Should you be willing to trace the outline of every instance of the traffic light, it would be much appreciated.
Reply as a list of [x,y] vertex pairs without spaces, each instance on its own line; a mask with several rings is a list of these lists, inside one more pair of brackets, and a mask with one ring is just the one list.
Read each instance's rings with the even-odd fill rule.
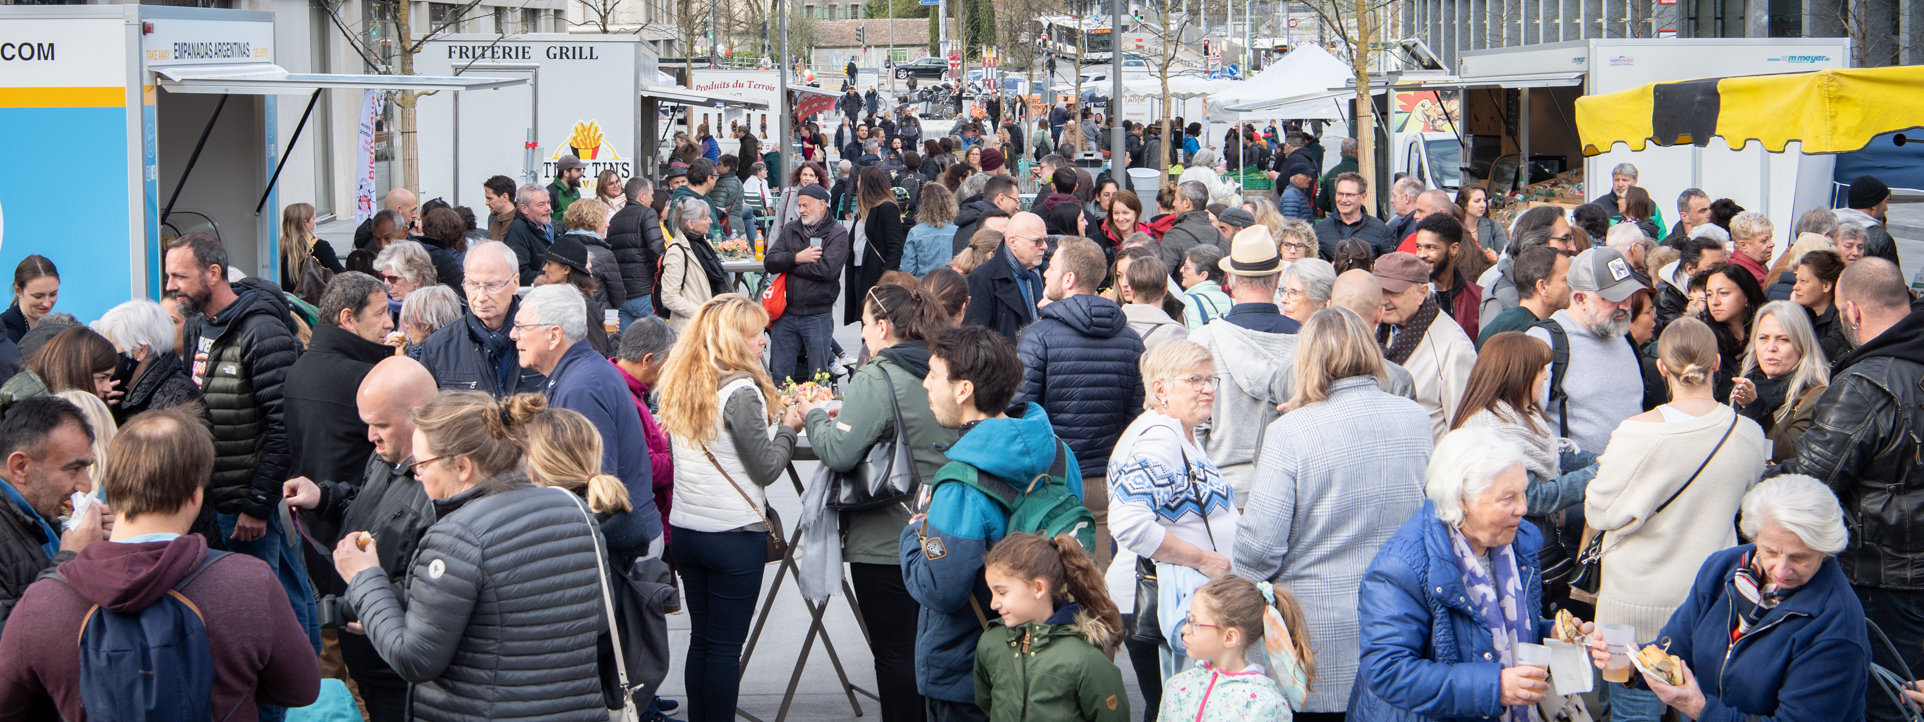
[[858,45],[866,46],[866,40],[865,25],[861,26],[858,26],[856,36]]

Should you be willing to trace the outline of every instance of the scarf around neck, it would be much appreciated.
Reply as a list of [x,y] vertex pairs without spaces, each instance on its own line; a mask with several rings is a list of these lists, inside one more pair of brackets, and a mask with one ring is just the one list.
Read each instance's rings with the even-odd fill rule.
[[[1530,627],[1534,612],[1524,610],[1525,597],[1513,548],[1509,545],[1488,548],[1493,575],[1485,572],[1462,533],[1452,525],[1448,529],[1454,560],[1472,601],[1491,630],[1493,644],[1503,668],[1515,667],[1517,645],[1531,640]],[[1530,706],[1509,707],[1504,716],[1509,722],[1522,722],[1535,719]]]
[[1772,609],[1802,587],[1796,587],[1787,589],[1767,581],[1767,575],[1755,565],[1755,550],[1743,555],[1732,576],[1731,585],[1735,592],[1732,596],[1732,608],[1735,613],[1736,620],[1731,631],[1731,639],[1733,643],[1751,631]]
[[1405,363],[1420,343],[1439,313],[1440,307],[1435,295],[1428,295],[1404,328],[1392,338],[1395,327],[1386,323],[1379,326],[1376,339],[1384,346],[1387,359],[1400,365]]
[[1536,420],[1538,430],[1534,431],[1523,422],[1524,414],[1506,402],[1498,401],[1491,408],[1485,409],[1465,419],[1463,426],[1489,428],[1518,444],[1525,454],[1525,471],[1546,480],[1554,480],[1560,476],[1560,455],[1567,441],[1554,434],[1555,427],[1539,416]]

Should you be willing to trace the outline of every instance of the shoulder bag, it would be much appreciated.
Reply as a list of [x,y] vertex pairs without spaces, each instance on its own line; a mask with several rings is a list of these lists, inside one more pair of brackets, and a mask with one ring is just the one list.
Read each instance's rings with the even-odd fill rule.
[[[1582,551],[1578,559],[1576,575],[1570,581],[1572,599],[1594,605],[1601,580],[1601,558],[1621,543],[1623,536],[1619,536],[1616,543],[1607,549],[1603,548],[1603,534],[1586,524],[1583,531]],[[1733,420],[1710,453],[1682,486],[1645,518],[1646,522],[1661,513],[1687,489],[1715,457],[1729,437],[1741,416],[1733,413]]]
[[[1134,629],[1128,637],[1134,641],[1169,646],[1168,640],[1161,629],[1158,621],[1159,603],[1159,584],[1154,561],[1147,557],[1137,557],[1136,584],[1134,612]],[[1184,476],[1193,495],[1198,490],[1184,449],[1182,456]],[[1216,546],[1213,537],[1213,529],[1209,529],[1207,513],[1203,512],[1205,532],[1209,534],[1212,547]],[[1206,505],[1199,504],[1199,508],[1206,510]]]
[[564,489],[556,489],[568,496],[582,513],[589,528],[591,542],[596,554],[598,577],[607,625],[607,640],[612,647],[619,691],[612,694],[604,688],[604,701],[610,710],[620,710],[616,722],[639,722],[641,718],[634,699],[634,689],[629,683],[628,672],[619,634],[612,590],[609,585],[609,570],[604,545],[598,534],[598,525],[584,503],[574,493]]
[[710,462],[723,477],[741,496],[755,514],[765,524],[767,540],[765,561],[769,563],[780,562],[787,556],[788,544],[783,533],[779,516],[771,507],[765,510],[753,501],[704,445],[700,445],[704,454]]
[[833,472],[833,486],[826,505],[829,509],[847,511],[861,510],[890,504],[917,493],[923,483],[911,454],[905,427],[890,374],[885,369],[878,367],[888,389],[893,418],[894,432],[890,437],[877,441],[870,449],[865,459],[848,472]]

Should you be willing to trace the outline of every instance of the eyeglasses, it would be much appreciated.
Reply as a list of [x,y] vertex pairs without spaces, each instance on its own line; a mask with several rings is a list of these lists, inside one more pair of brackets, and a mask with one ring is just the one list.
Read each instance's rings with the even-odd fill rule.
[[1333,194],[1338,198],[1359,198],[1363,197],[1364,193],[1346,193],[1338,191]]
[[1205,624],[1194,621],[1193,614],[1186,614],[1181,623],[1181,627],[1188,628],[1203,628],[1216,629],[1220,631],[1222,625],[1209,624]]
[[559,329],[559,326],[555,324],[529,323],[517,323],[512,326],[512,331],[513,335],[522,335],[526,333],[523,329],[531,328],[548,327]]
[[394,285],[398,284],[402,281],[405,280],[403,276],[388,274],[381,274],[381,278],[390,285]]
[[1294,300],[1303,296],[1305,292],[1298,289],[1284,288],[1281,295],[1284,300]]
[[479,283],[472,281],[464,281],[463,285],[466,290],[473,291],[479,291],[485,293],[495,293],[517,282],[513,280],[504,280],[500,281],[487,283]]
[[1192,388],[1198,390],[1202,390],[1206,388],[1213,388],[1219,383],[1219,379],[1214,376],[1210,376],[1192,375],[1192,376],[1174,379],[1172,381],[1186,384]]
[[1010,235],[1006,235],[1005,240],[1012,242],[1023,242],[1038,245],[1043,245],[1046,241],[1046,237],[1029,237]]
[[427,459],[414,461],[414,467],[416,471],[420,470],[431,464],[444,460],[447,457],[435,457]]

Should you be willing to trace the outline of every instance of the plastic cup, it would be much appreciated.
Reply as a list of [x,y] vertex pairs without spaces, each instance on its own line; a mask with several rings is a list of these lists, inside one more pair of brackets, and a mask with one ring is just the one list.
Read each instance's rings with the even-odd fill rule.
[[1611,654],[1602,674],[1604,680],[1623,684],[1628,681],[1630,673],[1630,662],[1629,653],[1636,643],[1636,628],[1624,625],[1603,624],[1597,626]]
[[1520,643],[1517,648],[1516,657],[1518,666],[1536,667],[1547,671],[1551,663],[1552,651],[1546,646],[1528,643]]
[[619,314],[618,310],[606,310],[604,313],[604,327],[607,332],[612,333],[620,332],[620,327]]

